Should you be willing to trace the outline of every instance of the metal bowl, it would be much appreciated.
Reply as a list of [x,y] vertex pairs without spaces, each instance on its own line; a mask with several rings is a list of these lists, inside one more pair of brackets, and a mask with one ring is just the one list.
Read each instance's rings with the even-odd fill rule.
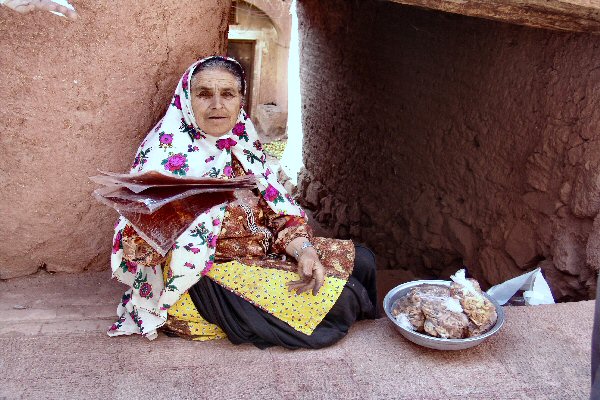
[[498,318],[496,323],[489,331],[482,335],[474,337],[462,339],[447,339],[434,337],[404,328],[398,323],[391,313],[392,307],[396,300],[408,294],[408,291],[412,288],[419,285],[428,284],[450,286],[451,281],[437,280],[419,280],[405,283],[397,286],[388,292],[384,299],[383,306],[386,314],[389,319],[394,325],[400,334],[409,340],[419,345],[433,349],[444,350],[460,350],[476,346],[491,336],[497,333],[503,324],[505,319],[503,308],[498,302],[486,294],[484,294],[495,306]]

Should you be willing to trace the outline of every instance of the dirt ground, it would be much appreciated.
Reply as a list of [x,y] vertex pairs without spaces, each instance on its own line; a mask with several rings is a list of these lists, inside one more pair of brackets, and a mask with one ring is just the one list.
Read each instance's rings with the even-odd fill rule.
[[[352,327],[347,337],[328,349],[292,351],[276,348],[261,350],[249,345],[235,346],[224,340],[202,343],[162,335],[152,343],[140,337],[108,338],[105,332],[115,319],[116,305],[123,288],[109,280],[109,271],[75,274],[50,274],[43,272],[31,276],[0,282],[0,399],[38,398],[51,399],[211,398],[260,399],[521,399],[589,399],[590,344],[594,305],[591,301],[532,307],[506,307],[506,323],[497,335],[477,347],[457,352],[444,352],[423,348],[409,342],[398,334],[387,319],[360,322]],[[395,278],[384,271],[379,275],[380,291],[384,291]]]

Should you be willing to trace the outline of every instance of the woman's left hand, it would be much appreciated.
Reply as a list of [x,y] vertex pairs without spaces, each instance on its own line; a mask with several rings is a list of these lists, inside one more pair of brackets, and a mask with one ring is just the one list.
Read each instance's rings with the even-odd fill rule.
[[76,20],[78,16],[77,12],[73,9],[67,7],[50,0],[7,0],[2,4],[20,13],[27,13],[35,10],[39,10],[57,12],[72,20]]
[[307,291],[312,290],[313,295],[316,295],[321,287],[323,286],[325,277],[325,270],[319,259],[316,251],[312,248],[306,248],[299,258],[298,263],[298,273],[302,279],[286,283],[290,291],[295,290],[299,294]]

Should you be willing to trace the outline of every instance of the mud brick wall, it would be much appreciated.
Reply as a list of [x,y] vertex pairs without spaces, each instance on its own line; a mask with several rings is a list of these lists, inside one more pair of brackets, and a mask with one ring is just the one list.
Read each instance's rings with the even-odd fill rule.
[[93,200],[90,193],[96,186],[87,179],[98,170],[127,171],[141,140],[166,109],[180,75],[197,58],[213,54],[225,54],[229,0],[141,0],[126,2],[73,0],[73,4],[80,13],[81,21],[73,22],[45,13],[20,15],[0,6],[0,147],[0,279],[26,275],[43,267],[50,271],[74,272],[108,268],[112,231],[117,213]]
[[366,242],[378,255],[378,268],[404,269],[407,277],[446,277],[463,264],[487,287],[541,265],[557,299],[569,300],[593,297],[600,260],[600,71],[600,36],[561,33],[424,10],[381,1],[303,0],[299,2],[305,169],[301,175],[300,194],[306,206],[315,210],[316,219],[330,227],[336,236]]

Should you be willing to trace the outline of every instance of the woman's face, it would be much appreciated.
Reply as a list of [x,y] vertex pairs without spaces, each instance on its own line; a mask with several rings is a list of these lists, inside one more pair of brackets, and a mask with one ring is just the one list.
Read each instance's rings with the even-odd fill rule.
[[191,99],[192,107],[196,122],[200,129],[208,135],[217,137],[221,136],[229,131],[235,126],[242,103],[241,89],[237,79],[232,73],[222,69],[210,69],[201,71],[193,76],[191,82]]

